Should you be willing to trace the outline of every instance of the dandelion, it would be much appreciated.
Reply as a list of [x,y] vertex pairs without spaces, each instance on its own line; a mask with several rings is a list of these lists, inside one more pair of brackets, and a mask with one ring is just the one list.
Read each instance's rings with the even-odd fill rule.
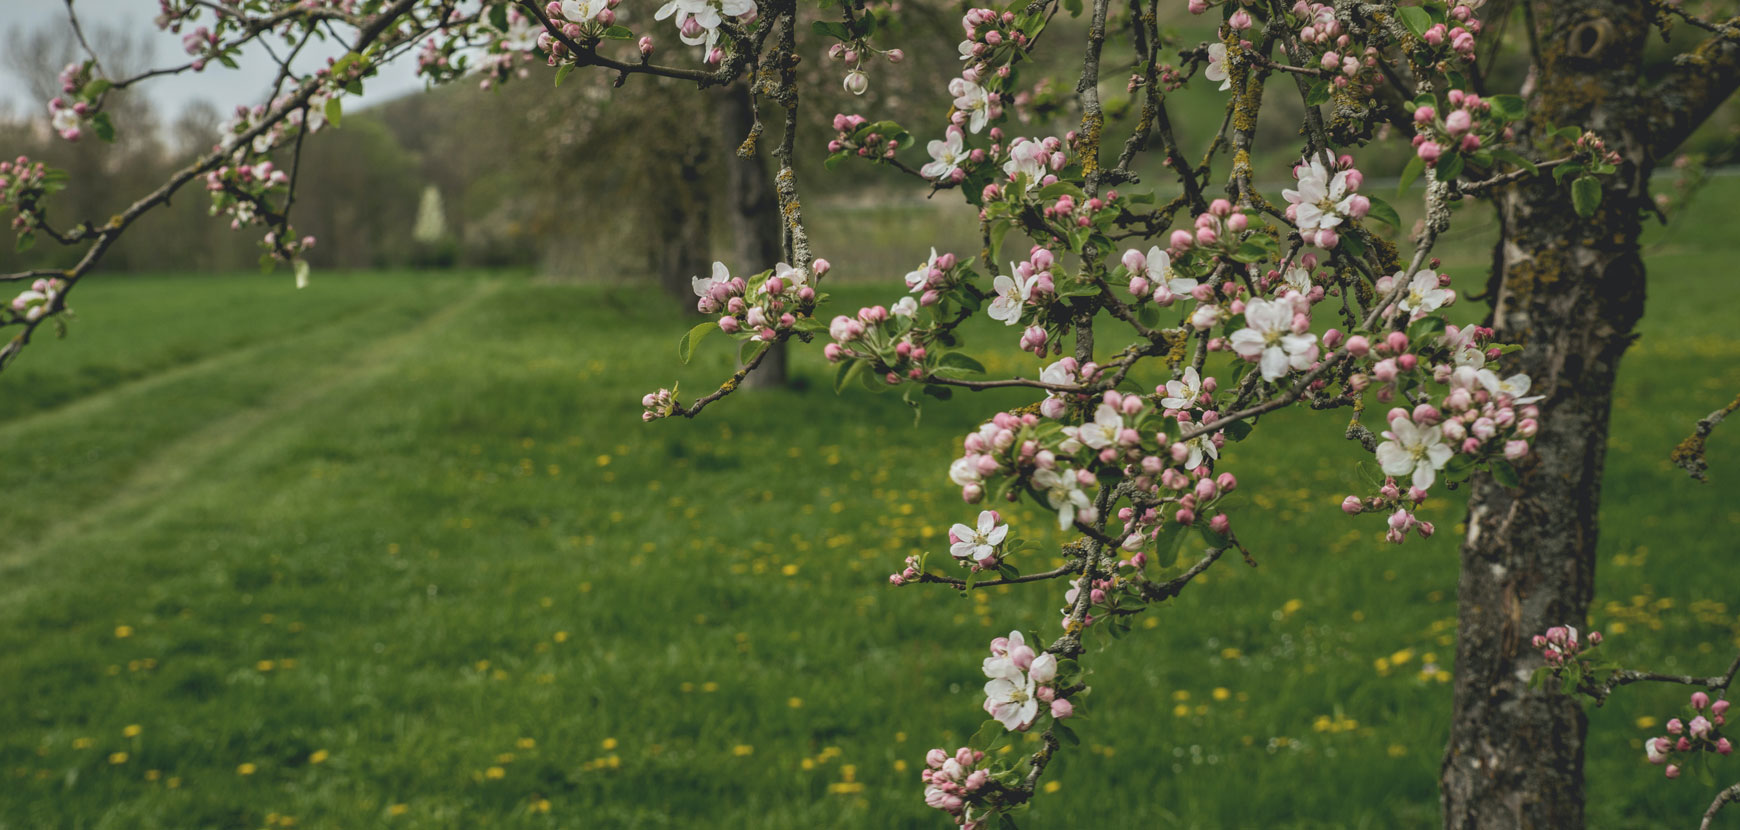
[[123,738],[131,738],[138,737],[142,732],[142,726],[135,724],[123,727],[122,734]]
[[134,630],[131,626],[125,625],[120,625],[115,628],[114,634],[116,638],[127,638],[133,636]]
[[505,769],[500,766],[491,766],[485,770],[484,775],[486,779],[497,780],[504,778],[506,773]]
[[237,773],[242,776],[252,776],[257,770],[257,766],[250,762],[241,763],[237,768]]
[[743,757],[753,754],[754,750],[753,746],[744,744],[740,744],[733,747],[732,752],[734,756]]
[[319,764],[325,762],[330,756],[329,751],[322,749],[312,753],[309,758],[309,763],[314,764]]
[[115,752],[108,755],[108,760],[111,765],[117,765],[126,763],[130,757],[127,752]]
[[607,737],[601,741],[601,748],[606,751],[610,751],[616,749],[619,743],[617,739],[613,737]]

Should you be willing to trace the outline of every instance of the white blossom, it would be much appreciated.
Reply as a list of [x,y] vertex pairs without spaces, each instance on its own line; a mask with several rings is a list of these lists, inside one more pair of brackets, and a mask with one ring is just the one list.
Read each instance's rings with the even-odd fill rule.
[[1291,334],[1293,315],[1292,306],[1285,302],[1255,298],[1246,303],[1245,314],[1247,327],[1234,332],[1229,339],[1234,352],[1247,359],[1257,358],[1263,380],[1272,382],[1291,371],[1307,369],[1318,356],[1315,338],[1308,334]]
[[975,528],[957,522],[951,529],[950,533],[957,540],[951,545],[950,554],[960,559],[970,559],[981,563],[995,555],[996,549],[1007,537],[1010,528],[1007,524],[997,525],[997,513],[986,509],[980,513]]
[[1452,448],[1443,444],[1440,430],[1419,427],[1406,417],[1398,417],[1390,423],[1390,429],[1382,434],[1387,440],[1377,446],[1376,455],[1385,475],[1397,477],[1412,476],[1412,486],[1422,490],[1429,489],[1435,480],[1436,471],[1442,468],[1454,454]]
[[967,157],[968,153],[964,146],[964,135],[958,126],[950,125],[945,132],[945,139],[929,141],[927,148],[932,160],[920,168],[920,174],[929,179],[941,182],[949,179]]
[[1221,43],[1213,43],[1208,48],[1208,64],[1204,71],[1204,77],[1210,81],[1220,81],[1219,91],[1228,91],[1231,86],[1230,79],[1227,69],[1227,47]]
[[1166,384],[1167,396],[1161,400],[1161,406],[1170,409],[1184,410],[1195,407],[1202,393],[1202,383],[1200,375],[1193,365],[1185,369],[1181,379],[1177,380],[1169,380]]

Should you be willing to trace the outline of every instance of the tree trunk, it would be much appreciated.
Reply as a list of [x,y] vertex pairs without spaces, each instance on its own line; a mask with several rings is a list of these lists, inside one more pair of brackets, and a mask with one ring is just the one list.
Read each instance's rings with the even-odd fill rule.
[[[747,90],[739,85],[721,97],[716,107],[719,133],[731,144],[726,153],[727,187],[727,213],[732,244],[729,263],[733,274],[755,273],[769,268],[784,258],[777,199],[759,153],[746,158],[738,154],[738,145],[750,134],[755,118],[753,102]],[[787,382],[787,350],[784,344],[776,344],[757,370],[744,379],[743,386],[751,388],[770,388],[782,386]]]
[[1603,178],[1604,198],[1594,218],[1580,219],[1573,210],[1568,189],[1547,176],[1524,180],[1497,198],[1502,230],[1491,283],[1492,325],[1499,341],[1524,344],[1499,370],[1529,374],[1541,413],[1534,457],[1520,464],[1521,486],[1511,490],[1482,473],[1473,480],[1460,575],[1454,716],[1440,783],[1446,828],[1531,828],[1576,830],[1584,825],[1583,751],[1587,723],[1579,702],[1552,689],[1528,690],[1530,675],[1545,662],[1529,640],[1554,624],[1584,627],[1593,589],[1601,481],[1616,370],[1644,304],[1644,269],[1637,242],[1653,157],[1647,143],[1637,69],[1648,24],[1646,4],[1603,0],[1575,0],[1553,5],[1542,27],[1540,90],[1532,102],[1534,132],[1565,124],[1588,125],[1625,159],[1618,173]]
[[692,311],[696,300],[691,283],[692,277],[709,275],[711,271],[710,242],[711,215],[709,194],[705,175],[709,143],[703,136],[696,135],[686,141],[679,155],[676,173],[679,181],[665,190],[670,195],[660,203],[657,220],[662,227],[656,238],[667,240],[655,250],[655,266],[661,288]]

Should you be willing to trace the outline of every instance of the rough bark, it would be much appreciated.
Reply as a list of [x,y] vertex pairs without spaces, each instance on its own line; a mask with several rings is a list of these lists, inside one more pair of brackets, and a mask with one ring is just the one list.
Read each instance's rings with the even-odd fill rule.
[[1584,826],[1583,752],[1587,721],[1578,702],[1553,690],[1529,691],[1527,681],[1543,660],[1528,640],[1552,625],[1584,626],[1593,591],[1601,482],[1615,375],[1643,305],[1645,278],[1638,240],[1654,153],[1647,139],[1647,95],[1641,92],[1638,66],[1649,23],[1645,4],[1610,0],[1575,0],[1543,7],[1540,81],[1531,130],[1576,123],[1595,129],[1625,159],[1620,172],[1605,178],[1603,204],[1595,217],[1582,220],[1572,209],[1569,189],[1547,176],[1521,182],[1497,197],[1503,232],[1495,257],[1491,322],[1500,341],[1524,344],[1501,368],[1530,375],[1542,415],[1533,458],[1521,467],[1521,486],[1512,490],[1481,474],[1472,484],[1460,580],[1454,716],[1440,783],[1446,828],[1577,828]]
[[710,248],[711,209],[706,174],[710,143],[698,135],[684,143],[677,154],[676,184],[665,191],[670,195],[660,202],[655,219],[661,226],[656,239],[668,240],[655,250],[655,264],[660,287],[692,312],[695,300],[691,282],[693,276],[710,274]]
[[[750,133],[756,118],[751,97],[745,89],[735,87],[720,99],[716,108],[720,134],[730,145],[726,153],[727,186],[726,191],[727,212],[731,243],[732,273],[752,273],[763,270],[784,259],[777,199],[760,152],[747,157],[738,154],[739,145]],[[787,378],[787,350],[784,343],[774,345],[758,369],[746,377],[743,386],[751,388],[768,388],[785,385]]]

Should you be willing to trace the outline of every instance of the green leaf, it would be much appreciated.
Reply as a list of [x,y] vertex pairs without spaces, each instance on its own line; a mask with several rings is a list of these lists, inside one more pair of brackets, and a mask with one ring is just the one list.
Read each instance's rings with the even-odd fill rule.
[[1416,154],[1407,164],[1401,174],[1397,191],[1398,195],[1405,193],[1414,181],[1421,176],[1425,169],[1425,162]]
[[691,361],[695,348],[702,339],[713,331],[720,328],[717,321],[708,321],[695,326],[683,335],[678,344],[678,355],[682,363],[686,364]]
[[16,252],[22,253],[31,249],[35,243],[35,235],[31,232],[25,232],[18,235],[15,245]]
[[1368,216],[1398,229],[1401,227],[1399,215],[1395,209],[1386,202],[1374,196],[1369,198],[1370,206]]
[[1153,328],[1159,324],[1161,319],[1161,314],[1158,306],[1152,303],[1144,303],[1137,308],[1136,316],[1138,320],[1144,327]]
[[848,41],[853,39],[851,31],[845,23],[832,21],[818,21],[812,22],[812,31],[816,34],[834,38],[844,41]]
[[1511,150],[1500,148],[1491,151],[1494,158],[1508,163],[1516,167],[1528,170],[1531,175],[1539,175],[1539,167],[1532,161]]
[[563,81],[575,68],[575,64],[564,64],[557,69],[554,79],[554,86],[559,88]]
[[507,15],[508,6],[505,2],[491,7],[489,11],[489,20],[492,26],[499,31],[504,32],[509,31],[509,25]]
[[1329,101],[1331,97],[1331,89],[1328,82],[1319,80],[1309,89],[1304,100],[1307,106],[1314,107]]
[[99,139],[105,142],[114,142],[117,133],[107,112],[99,112],[91,121],[94,133]]
[[1520,478],[1515,469],[1507,460],[1496,460],[1491,465],[1491,472],[1495,481],[1508,488],[1515,488],[1521,485]]
[[1060,721],[1054,721],[1052,731],[1063,741],[1072,746],[1079,746],[1080,740],[1073,730]]
[[961,352],[949,352],[942,355],[938,360],[936,365],[939,370],[957,370],[961,372],[973,374],[985,374],[985,368],[979,361]]
[[293,263],[294,283],[297,289],[306,288],[309,282],[310,268],[309,264],[305,260],[298,258]]
[[336,128],[341,126],[342,114],[342,102],[340,98],[336,96],[328,99],[325,105],[324,112],[326,119],[332,126]]
[[1441,158],[1436,168],[1438,181],[1452,182],[1459,177],[1464,168],[1464,159],[1460,153],[1449,153]]
[[1086,201],[1086,195],[1081,189],[1072,183],[1060,180],[1040,189],[1037,194],[1037,198],[1043,201],[1053,201],[1063,195],[1070,195],[1078,201]]
[[1519,96],[1506,94],[1487,97],[1482,99],[1491,105],[1491,112],[1497,117],[1505,121],[1515,121],[1520,120],[1527,115],[1527,107],[1524,99]]
[[1424,33],[1432,24],[1431,18],[1424,9],[1416,6],[1403,6],[1397,8],[1397,13],[1405,27],[1417,38],[1422,37]]
[[1007,729],[999,721],[992,719],[983,722],[979,728],[968,741],[967,745],[977,749],[988,749],[1007,733]]
[[621,40],[628,40],[633,38],[633,32],[628,27],[613,25],[604,30],[602,37],[606,39]]
[[841,394],[846,385],[852,381],[856,376],[863,373],[865,364],[859,360],[850,360],[842,363],[836,373],[834,388],[836,395]]
[[1262,261],[1270,255],[1267,248],[1254,240],[1264,237],[1254,237],[1244,241],[1231,257],[1235,260],[1247,264]]
[[1602,190],[1599,180],[1592,176],[1585,175],[1574,180],[1571,187],[1572,203],[1576,212],[1580,217],[1589,218],[1594,215],[1602,200]]
[[81,93],[82,97],[94,98],[103,94],[113,87],[113,83],[107,79],[101,78],[95,78],[85,85]]

